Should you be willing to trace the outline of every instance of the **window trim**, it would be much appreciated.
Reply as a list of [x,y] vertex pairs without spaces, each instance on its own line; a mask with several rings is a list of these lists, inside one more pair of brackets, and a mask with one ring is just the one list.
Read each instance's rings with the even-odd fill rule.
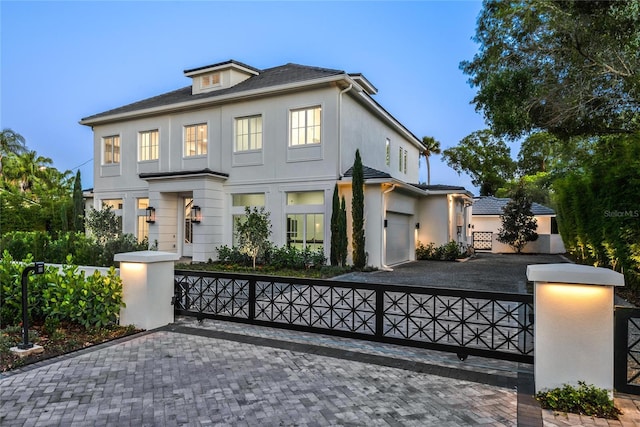
[[[160,140],[159,129],[149,129],[151,130],[139,131],[138,134],[138,162],[142,162],[159,161],[159,156]],[[151,154],[152,154],[154,145],[151,142],[151,137],[150,142],[146,149],[148,158],[143,160],[141,155],[143,152],[142,143],[142,139],[143,135],[152,135],[154,132],[156,135],[155,151],[156,157],[152,157]]]
[[[192,158],[205,157],[208,155],[209,137],[209,127],[208,122],[203,122],[199,123],[190,124],[186,125],[183,125],[183,142],[182,146],[183,150],[183,158]],[[194,143],[195,147],[195,154],[191,155],[187,154],[187,128],[195,128],[196,136]],[[198,144],[197,131],[199,126],[205,126],[205,135],[204,139],[205,153],[198,153]]]
[[391,163],[391,142],[390,138],[386,138],[385,145],[386,167],[387,166],[389,167]]
[[[110,135],[102,137],[102,165],[119,165],[120,163],[121,152],[120,135],[116,134],[117,135]],[[110,153],[112,161],[107,161],[107,140],[111,140],[111,149]],[[118,159],[115,162],[115,156],[116,152],[115,148],[116,146],[115,142],[117,142],[117,155]]]
[[[323,121],[323,108],[321,104],[305,107],[289,109],[289,113],[288,117],[289,121],[288,130],[288,148],[301,148],[322,145],[322,139],[323,131],[322,127]],[[307,112],[316,110],[317,108],[320,114],[319,119],[319,126],[318,124],[320,138],[318,142],[309,142],[308,133],[309,127],[307,124],[307,118],[306,116]],[[304,143],[294,143],[293,133],[294,129],[293,124],[293,113],[305,112],[305,123],[304,130],[305,134]],[[301,126],[295,129],[303,129]],[[315,129],[316,125],[313,126]]]
[[[262,151],[264,142],[264,122],[262,114],[253,114],[255,115],[240,116],[234,118],[234,138],[233,153],[243,153],[258,152]],[[248,149],[244,150],[238,149],[238,126],[239,122],[244,120],[248,120]],[[251,124],[251,119],[260,118],[260,133],[259,148],[251,148],[251,135],[257,135],[257,133],[252,133]]]

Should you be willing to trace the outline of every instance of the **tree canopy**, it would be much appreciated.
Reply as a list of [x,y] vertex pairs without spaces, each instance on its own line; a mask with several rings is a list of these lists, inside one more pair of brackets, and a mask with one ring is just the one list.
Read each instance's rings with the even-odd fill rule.
[[464,172],[470,176],[474,186],[480,187],[480,195],[485,196],[494,195],[499,188],[512,178],[515,171],[515,163],[510,156],[510,149],[503,140],[497,137],[489,130],[482,130],[473,133],[462,139],[458,145],[447,149],[443,151],[443,160],[459,174]]
[[612,1],[485,0],[483,9],[478,19],[475,40],[481,47],[472,60],[461,62],[461,69],[470,76],[469,83],[479,89],[473,101],[496,134],[516,138],[534,130],[546,130],[558,136],[596,135],[639,132],[640,126],[640,0]]

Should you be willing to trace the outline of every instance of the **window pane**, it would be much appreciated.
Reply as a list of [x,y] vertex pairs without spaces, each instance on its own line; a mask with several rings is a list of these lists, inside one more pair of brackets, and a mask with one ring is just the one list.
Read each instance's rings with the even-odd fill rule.
[[147,239],[149,235],[148,228],[149,230],[149,225],[146,221],[146,216],[144,215],[140,215],[136,218],[138,219],[137,224],[137,240],[140,242],[144,240],[146,237]]
[[146,209],[148,206],[149,208],[149,199],[147,198],[138,198],[137,201],[137,209],[141,210],[142,209]]
[[254,206],[259,207],[265,205],[265,197],[264,193],[253,193],[251,194],[236,194],[232,195],[232,206]]
[[287,234],[286,238],[288,247],[295,247],[299,249],[303,249],[304,247],[303,233],[304,223],[304,215],[301,214],[297,215],[287,215]]
[[324,205],[324,191],[313,191],[311,192],[291,192],[287,193],[287,205]]
[[104,199],[100,202],[102,202],[102,206],[103,208],[107,207],[111,207],[112,210],[118,210],[123,208],[123,204],[122,199]]

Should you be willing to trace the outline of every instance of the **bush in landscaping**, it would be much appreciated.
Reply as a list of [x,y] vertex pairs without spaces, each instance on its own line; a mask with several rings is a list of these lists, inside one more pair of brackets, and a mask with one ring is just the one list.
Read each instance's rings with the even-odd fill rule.
[[[270,245],[264,252],[262,258],[258,259],[258,263],[277,269],[303,269],[312,267],[317,268],[324,266],[327,260],[322,249],[312,250],[308,247],[301,249],[286,246],[278,247]],[[252,260],[249,256],[241,252],[240,249],[235,247],[222,246],[217,248],[219,261],[225,263],[235,264],[241,266],[252,266]]]
[[461,250],[459,245],[455,241],[451,241],[446,244],[438,247],[436,247],[434,243],[430,243],[426,246],[419,242],[416,251],[416,260],[432,260],[455,261],[456,259],[464,257],[467,254]]
[[537,393],[536,398],[541,404],[542,408],[562,412],[566,412],[611,419],[618,419],[621,412],[610,398],[606,390],[597,388],[592,385],[587,386],[584,382],[579,382],[578,388],[568,385],[564,385],[563,387]]
[[81,232],[73,232],[61,233],[55,238],[51,238],[48,233],[41,231],[23,232],[15,231],[5,233],[0,240],[0,251],[7,250],[14,259],[24,259],[31,254],[35,260],[49,263],[64,264],[69,254],[73,255],[74,263],[78,265],[84,265],[108,267],[114,265],[113,257],[117,253],[146,250],[148,246],[148,240],[140,242],[131,234],[117,235],[100,243],[93,237]]
[[[61,322],[70,322],[82,325],[86,328],[107,326],[116,322],[119,314],[120,308],[124,306],[122,295],[122,283],[113,266],[105,276],[97,272],[87,277],[72,262],[72,257],[67,257],[67,263],[60,272],[56,267],[46,266],[44,275],[29,275],[29,292],[28,303],[30,320],[36,322],[48,322],[52,325]],[[22,321],[21,294],[21,275],[24,268],[34,261],[29,256],[20,263],[15,261],[6,250],[0,263],[0,298],[2,302],[0,309],[0,324],[5,325],[17,325]]]

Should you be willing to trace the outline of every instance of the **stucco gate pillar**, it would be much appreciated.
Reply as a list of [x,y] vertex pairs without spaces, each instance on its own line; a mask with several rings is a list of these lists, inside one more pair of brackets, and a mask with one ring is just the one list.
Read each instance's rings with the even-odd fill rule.
[[579,381],[607,390],[613,396],[614,362],[614,286],[624,286],[624,275],[608,269],[565,263],[561,264],[529,265],[527,269],[527,279],[534,282],[534,368],[536,392],[561,387],[565,384],[577,386]]
[[120,275],[123,285],[123,299],[126,306],[120,310],[120,325],[134,325],[139,328],[148,330],[164,326],[174,321],[174,308],[171,303],[174,292],[174,262],[180,258],[176,253],[152,251],[141,251],[116,254],[114,260],[120,262]]

